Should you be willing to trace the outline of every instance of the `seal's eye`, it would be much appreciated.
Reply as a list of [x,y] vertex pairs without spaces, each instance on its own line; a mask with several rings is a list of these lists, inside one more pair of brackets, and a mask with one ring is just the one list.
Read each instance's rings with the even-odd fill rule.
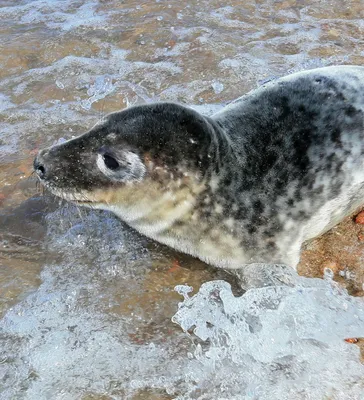
[[102,157],[106,167],[111,170],[115,170],[119,168],[119,166],[120,166],[118,162],[115,158],[108,154],[104,154]]
[[145,171],[145,167],[140,158],[139,155],[129,150],[123,149],[117,147],[112,149],[105,146],[103,146],[98,151],[96,159],[97,166],[101,173],[105,175],[107,178],[113,182],[140,181],[144,175]]

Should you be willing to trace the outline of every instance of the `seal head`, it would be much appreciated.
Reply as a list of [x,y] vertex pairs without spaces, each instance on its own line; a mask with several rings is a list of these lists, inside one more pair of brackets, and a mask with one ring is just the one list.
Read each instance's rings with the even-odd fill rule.
[[157,103],[135,107],[109,115],[84,135],[41,151],[34,160],[34,168],[43,184],[56,195],[80,205],[112,211],[140,232],[165,243],[172,245],[171,241],[180,243],[184,240],[177,228],[178,224],[183,225],[190,218],[199,194],[205,190],[207,182],[216,169],[220,139],[215,131],[212,121],[190,109],[173,103]]
[[211,151],[216,138],[212,127],[207,119],[192,110],[175,104],[159,103],[130,108],[124,111],[111,114],[84,135],[41,151],[34,160],[34,167],[41,181],[52,191],[64,191],[67,197],[74,201],[93,201],[94,192],[100,190],[107,192],[109,188],[122,188],[142,182],[151,178],[164,184],[179,178],[188,177],[198,182],[206,173],[206,157],[211,157]]

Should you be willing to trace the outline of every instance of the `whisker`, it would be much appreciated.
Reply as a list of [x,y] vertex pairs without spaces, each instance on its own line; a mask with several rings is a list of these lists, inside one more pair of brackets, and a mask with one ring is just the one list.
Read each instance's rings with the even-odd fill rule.
[[79,206],[77,205],[76,204],[76,208],[79,216],[82,222],[84,222],[84,216],[83,216]]
[[105,98],[103,98],[101,108],[101,121],[103,120],[105,115],[104,111],[105,105],[105,100],[106,102]]
[[29,180],[32,174],[32,172],[28,177],[27,175],[25,179],[19,179],[14,185],[14,189],[18,189],[18,187],[21,183],[22,182],[25,180]]

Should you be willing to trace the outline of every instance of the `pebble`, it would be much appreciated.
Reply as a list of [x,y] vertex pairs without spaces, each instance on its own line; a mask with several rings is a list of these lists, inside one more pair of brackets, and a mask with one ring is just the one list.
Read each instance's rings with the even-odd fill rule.
[[355,223],[360,224],[364,224],[364,211],[361,211],[355,218]]
[[362,230],[360,233],[359,231],[357,238],[358,236],[358,240],[361,242],[364,242],[364,233]]
[[341,269],[339,265],[336,261],[330,260],[328,260],[321,264],[320,269],[321,270],[323,275],[324,275],[326,269],[330,269],[335,276],[339,271]]

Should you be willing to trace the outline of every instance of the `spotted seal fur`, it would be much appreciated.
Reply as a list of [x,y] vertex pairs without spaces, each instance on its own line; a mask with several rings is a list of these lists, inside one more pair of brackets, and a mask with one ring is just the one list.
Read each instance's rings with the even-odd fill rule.
[[237,268],[250,263],[281,263],[296,267],[302,243],[326,231],[364,203],[364,67],[340,66],[329,67],[296,73],[269,83],[247,94],[211,117],[206,117],[189,108],[171,103],[157,103],[133,107],[111,114],[85,134],[66,142],[41,151],[34,160],[34,167],[42,183],[56,195],[81,205],[112,211],[131,226],[143,234],[183,252],[190,254],[218,267]]

